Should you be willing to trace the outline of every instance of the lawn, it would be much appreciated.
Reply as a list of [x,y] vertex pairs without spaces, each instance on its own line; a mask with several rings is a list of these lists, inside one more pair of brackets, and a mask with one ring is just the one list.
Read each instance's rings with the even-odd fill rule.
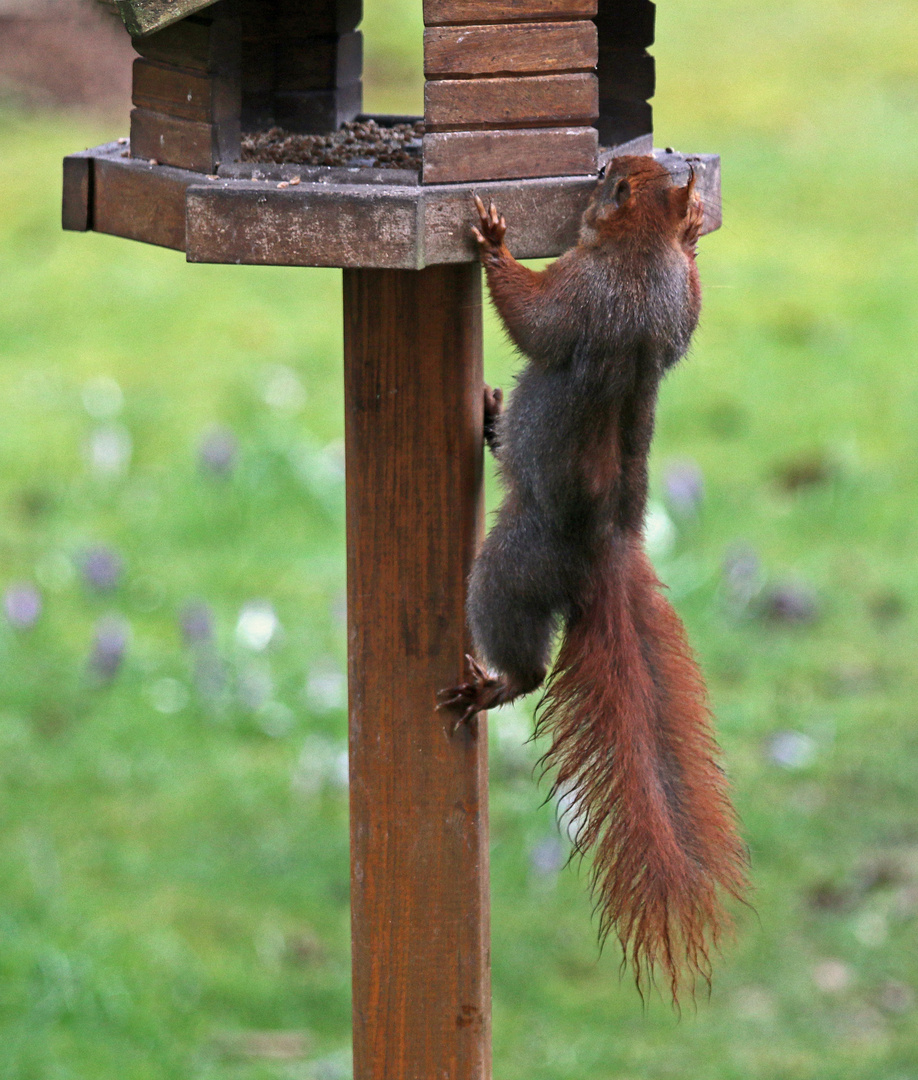
[[[0,114],[0,506],[0,1076],[14,1080],[345,1080],[350,1076],[342,408],[339,274],[335,271],[188,266],[177,253],[59,229],[60,157],[122,133],[123,123],[63,114],[27,114],[9,105]],[[652,553],[704,664],[752,864],[755,912],[737,911],[737,935],[717,964],[713,992],[677,1017],[660,998],[643,1010],[611,947],[598,957],[583,871],[564,866],[566,842],[535,778],[528,709],[495,714],[492,725],[494,1072],[498,1080],[918,1080],[918,567],[913,544],[918,520],[918,158],[918,9],[906,0],[659,2],[657,143],[723,154],[725,228],[702,241],[703,319],[690,357],[664,384],[653,463]],[[369,106],[417,109],[417,2],[370,6]],[[492,318],[485,327],[487,380],[507,385],[516,361]]]

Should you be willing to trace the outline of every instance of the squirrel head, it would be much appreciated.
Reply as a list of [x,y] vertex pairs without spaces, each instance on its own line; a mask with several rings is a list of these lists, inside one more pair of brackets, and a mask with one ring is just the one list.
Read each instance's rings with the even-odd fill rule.
[[681,187],[675,186],[668,170],[651,156],[624,156],[611,159],[582,218],[579,242],[589,245],[600,245],[605,241],[633,241],[641,237],[669,242],[677,239],[684,230],[686,219],[697,202],[694,172],[690,171],[688,183]]

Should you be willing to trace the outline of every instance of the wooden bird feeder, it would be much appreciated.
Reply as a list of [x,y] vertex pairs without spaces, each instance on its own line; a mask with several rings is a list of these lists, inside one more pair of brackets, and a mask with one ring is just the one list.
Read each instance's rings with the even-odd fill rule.
[[[482,406],[481,279],[471,233],[473,192],[495,201],[510,222],[509,247],[519,258],[556,256],[572,244],[599,167],[612,154],[652,150],[654,3],[639,1],[555,0],[423,0],[425,93],[423,134],[416,118],[375,117],[383,132],[407,131],[397,162],[360,158],[370,119],[361,113],[361,0],[116,0],[135,47],[130,138],[65,158],[62,224],[183,250],[189,262],[343,267],[347,493],[349,699],[350,715],[354,1072],[356,1080],[486,1080],[490,1075],[490,1014],[487,774],[485,725],[450,736],[452,717],[435,711],[437,690],[457,683],[469,645],[464,616],[465,579],[482,531]],[[299,136],[329,135],[350,124],[350,157],[331,164],[261,158],[251,150],[270,129],[276,145],[313,145]],[[720,225],[719,158],[704,154],[690,158],[705,205],[705,232]],[[682,154],[657,154],[683,182],[689,167]]]

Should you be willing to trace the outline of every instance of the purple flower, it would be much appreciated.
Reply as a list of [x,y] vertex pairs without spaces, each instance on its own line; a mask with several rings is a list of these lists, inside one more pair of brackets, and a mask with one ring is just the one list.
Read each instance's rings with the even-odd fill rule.
[[226,428],[215,427],[206,433],[200,442],[198,455],[200,468],[204,471],[220,477],[228,476],[234,469],[238,451],[238,443],[236,437],[232,431]]
[[18,630],[27,630],[32,628],[40,616],[42,609],[42,600],[38,589],[30,583],[24,582],[10,585],[4,594],[3,603],[5,613],[10,624]]
[[121,666],[129,642],[130,628],[124,619],[116,615],[107,615],[97,622],[89,665],[91,671],[102,681],[107,682],[114,678]]
[[761,590],[763,574],[759,557],[751,547],[743,544],[736,544],[731,547],[724,556],[722,571],[724,586],[729,600],[741,608],[745,608]]
[[529,856],[530,866],[536,877],[543,878],[553,878],[565,864],[567,856],[561,839],[557,836],[548,836],[540,840],[530,849]]
[[689,517],[696,515],[703,499],[704,491],[704,482],[703,475],[698,465],[690,460],[670,462],[664,473],[663,483],[667,501],[672,509],[682,516]]
[[803,769],[810,765],[816,756],[816,745],[813,739],[802,733],[795,731],[783,731],[775,734],[771,739],[768,745],[768,755],[774,763],[786,769],[791,770]]
[[205,602],[198,600],[191,600],[183,608],[180,615],[180,623],[183,639],[187,646],[192,647],[206,644],[212,641],[214,634],[214,623],[213,614],[210,608]]
[[768,589],[762,599],[762,609],[766,617],[776,622],[795,623],[802,624],[812,622],[817,618],[819,611],[818,601],[815,592],[808,586],[799,582],[787,582],[778,584]]
[[117,588],[120,583],[123,573],[123,561],[119,554],[113,550],[101,545],[97,545],[87,550],[82,557],[82,571],[85,582],[93,590],[99,592],[110,592]]

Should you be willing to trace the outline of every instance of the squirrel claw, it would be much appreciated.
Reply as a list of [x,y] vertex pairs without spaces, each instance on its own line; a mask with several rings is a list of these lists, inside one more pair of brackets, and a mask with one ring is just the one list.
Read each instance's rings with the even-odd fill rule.
[[451,730],[452,735],[464,724],[469,724],[478,713],[507,700],[507,689],[504,678],[492,675],[471,656],[465,655],[469,670],[469,680],[453,687],[440,691],[437,696],[443,699],[437,706],[438,710],[461,709],[461,713],[453,724]]
[[502,245],[506,229],[506,222],[503,216],[497,210],[493,201],[489,201],[487,209],[481,199],[476,193],[474,200],[479,217],[479,226],[472,229],[473,234],[484,251],[492,253]]

